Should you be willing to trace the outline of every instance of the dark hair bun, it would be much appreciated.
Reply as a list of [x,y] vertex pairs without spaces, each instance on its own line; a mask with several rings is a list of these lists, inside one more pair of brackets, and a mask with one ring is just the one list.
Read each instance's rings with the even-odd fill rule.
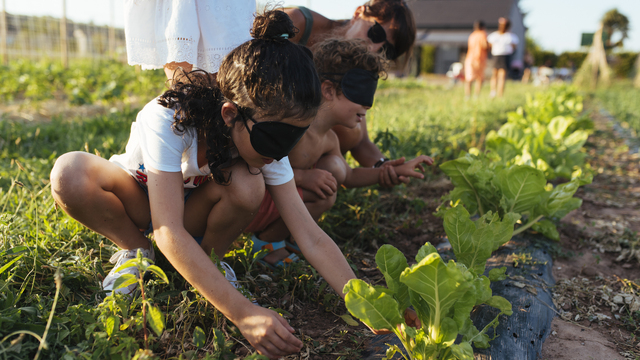
[[269,10],[265,9],[265,13],[256,15],[251,32],[251,36],[256,39],[270,40],[287,39],[281,35],[285,34],[289,38],[293,38],[298,31],[290,18],[284,11],[278,10]]

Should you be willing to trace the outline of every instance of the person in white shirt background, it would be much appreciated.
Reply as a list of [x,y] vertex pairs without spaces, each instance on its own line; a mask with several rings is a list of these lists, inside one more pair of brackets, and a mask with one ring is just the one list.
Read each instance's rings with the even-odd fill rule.
[[510,65],[510,59],[516,48],[519,43],[518,37],[509,31],[511,23],[507,18],[500,17],[497,31],[493,32],[488,36],[487,40],[491,48],[491,53],[494,59],[494,65],[490,84],[491,88],[490,96],[493,97],[497,96],[502,98],[504,91],[506,78]]

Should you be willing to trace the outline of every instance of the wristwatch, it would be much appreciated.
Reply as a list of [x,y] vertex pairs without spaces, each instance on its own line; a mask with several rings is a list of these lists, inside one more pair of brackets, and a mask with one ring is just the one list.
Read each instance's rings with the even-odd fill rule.
[[373,166],[373,168],[378,168],[384,164],[386,162],[390,160],[382,156]]

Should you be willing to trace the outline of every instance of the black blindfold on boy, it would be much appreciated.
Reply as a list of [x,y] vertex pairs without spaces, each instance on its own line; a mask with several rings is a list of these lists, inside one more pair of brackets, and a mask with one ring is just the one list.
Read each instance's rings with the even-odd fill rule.
[[[363,69],[353,68],[344,73],[322,73],[321,76],[341,75],[343,76],[340,82],[341,89],[344,96],[350,101],[363,106],[368,107],[372,106],[379,76],[372,72]],[[337,81],[329,78],[330,81],[337,82]]]
[[[259,154],[267,158],[272,158],[278,161],[287,156],[304,134],[309,127],[299,127],[282,122],[274,121],[266,121],[258,122],[251,117],[245,115],[245,113],[238,108],[240,114],[250,135],[250,142],[255,151]],[[251,120],[254,124],[250,131],[246,120]]]

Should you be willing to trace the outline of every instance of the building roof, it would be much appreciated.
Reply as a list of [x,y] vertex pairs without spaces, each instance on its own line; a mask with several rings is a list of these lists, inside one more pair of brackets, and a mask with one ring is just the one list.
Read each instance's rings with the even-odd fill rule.
[[498,17],[508,17],[511,11],[513,6],[517,4],[517,0],[414,0],[407,3],[414,15],[418,29],[471,29],[475,20],[480,20],[484,21],[487,28],[498,28]]

